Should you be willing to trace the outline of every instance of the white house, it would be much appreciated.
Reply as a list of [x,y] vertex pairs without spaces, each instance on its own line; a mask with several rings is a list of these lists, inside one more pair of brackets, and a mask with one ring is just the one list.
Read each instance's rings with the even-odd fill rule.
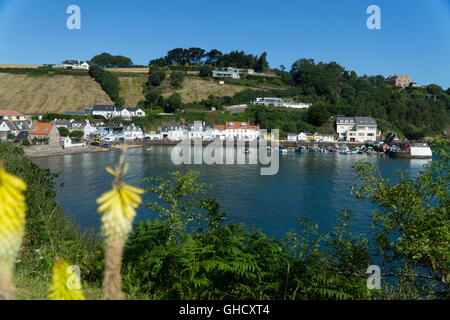
[[348,142],[375,142],[379,134],[377,130],[377,123],[373,118],[369,117],[338,117],[336,121],[336,130],[338,134],[338,140],[344,140]]
[[144,133],[142,129],[134,124],[132,124],[124,128],[124,139],[126,140],[143,139],[144,137]]
[[298,137],[297,134],[288,133],[286,139],[286,141],[291,142],[296,142]]
[[301,103],[296,104],[294,103],[286,103],[285,101],[282,105],[282,107],[288,108],[299,109],[308,109],[312,106],[311,104]]
[[166,126],[160,129],[159,132],[162,140],[176,141],[180,141],[185,140],[189,138],[189,134],[187,129],[184,127],[177,125],[173,125],[175,126]]
[[75,60],[66,60],[59,64],[60,65],[53,66],[53,68],[62,69],[85,70],[87,71],[90,69],[90,65],[85,61]]
[[303,133],[299,133],[297,139],[299,141],[307,141],[307,136],[306,134],[302,132]]
[[92,109],[92,115],[97,115],[102,116],[107,119],[112,118],[116,116],[117,110],[116,106],[112,105],[94,105]]
[[120,126],[99,126],[95,132],[91,133],[90,138],[98,140],[102,140],[108,142],[118,141],[120,139],[124,139],[125,137],[124,130],[125,132],[124,127]]
[[68,148],[81,147],[86,145],[86,143],[84,142],[77,143],[73,143],[72,139],[70,137],[66,137],[64,140],[64,149]]
[[239,73],[235,72],[222,71],[218,71],[214,70],[212,73],[213,78],[231,79],[240,79],[240,77]]
[[23,121],[14,121],[0,120],[0,132],[6,132],[6,137],[8,132],[10,132],[15,136],[16,136],[22,131],[30,131],[31,126],[31,122]]
[[335,142],[334,135],[332,134],[321,134],[315,133],[314,136],[314,140],[318,141],[319,142]]
[[161,133],[154,132],[150,132],[150,133],[145,134],[145,138],[147,138],[151,140],[158,140],[156,141],[162,140]]
[[99,115],[105,117],[106,119],[113,118],[119,118],[130,119],[133,117],[145,117],[146,115],[145,111],[140,108],[119,108],[113,105],[94,105],[92,109],[92,115]]
[[270,107],[281,107],[297,109],[307,109],[311,107],[312,106],[311,104],[301,103],[289,103],[280,98],[270,97],[265,97],[263,98],[257,98],[251,101],[251,104],[260,105],[264,105]]
[[214,139],[228,140],[249,141],[254,141],[258,140],[260,132],[258,126],[250,126],[248,122],[229,122],[227,121],[225,125],[215,125],[213,130],[212,135]]
[[263,105],[271,107],[278,107],[282,106],[284,102],[282,99],[278,98],[271,98],[266,97],[262,98],[257,98],[252,101],[251,100],[251,104],[259,105]]
[[130,113],[131,117],[145,117],[146,115],[145,111],[143,109],[139,108],[128,108],[128,110]]
[[0,120],[19,121],[25,121],[29,119],[29,117],[27,116],[25,116],[21,113],[16,111],[10,110],[0,110]]

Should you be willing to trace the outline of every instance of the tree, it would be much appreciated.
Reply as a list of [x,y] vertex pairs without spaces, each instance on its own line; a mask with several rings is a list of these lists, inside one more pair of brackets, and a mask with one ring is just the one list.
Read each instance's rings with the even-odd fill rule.
[[184,73],[180,71],[174,71],[176,72],[172,72],[170,76],[170,84],[175,88],[179,88],[181,87],[184,80]]
[[268,53],[264,52],[263,53],[260,57],[256,65],[255,66],[255,71],[258,72],[265,72],[269,67],[267,60],[267,54]]
[[323,103],[317,103],[310,108],[308,114],[308,123],[312,124],[316,126],[320,126],[326,122],[327,122],[330,116],[328,111],[326,107]]
[[434,282],[434,293],[449,297],[450,289],[450,218],[448,210],[450,206],[450,153],[448,141],[438,138],[433,144],[433,151],[437,155],[436,159],[425,166],[425,170],[420,171],[417,178],[412,179],[404,172],[399,172],[400,182],[392,185],[388,179],[382,178],[376,168],[368,162],[360,162],[357,167],[360,184],[352,189],[358,199],[367,200],[378,205],[378,209],[372,214],[372,233],[374,253],[382,264],[388,276],[404,280],[413,287],[422,286],[421,282],[425,280]]
[[212,68],[210,66],[206,65],[200,68],[200,76],[205,78],[213,76],[212,75]]
[[93,64],[95,64],[102,68],[111,67],[129,67],[133,65],[133,63],[131,59],[123,56],[117,55],[119,56],[114,56],[108,53],[105,52],[101,54],[93,57],[90,61]]
[[188,60],[191,65],[197,65],[201,64],[202,59],[204,58],[205,50],[197,47],[192,47],[194,48],[189,48],[187,51]]
[[181,108],[182,102],[181,95],[178,93],[174,93],[167,99],[165,108],[165,112],[170,113],[172,113]]
[[168,242],[177,237],[186,229],[186,225],[192,219],[198,221],[200,217],[199,213],[195,209],[201,207],[201,202],[206,194],[207,188],[206,184],[198,182],[198,172],[191,171],[184,175],[177,172],[172,173],[173,179],[155,178],[147,178],[143,180],[151,184],[145,190],[149,192],[157,194],[159,198],[164,200],[168,206],[168,208],[157,203],[149,202],[145,203],[145,206],[159,213],[161,218],[167,219],[169,227],[168,229],[169,235]]
[[211,95],[210,95],[206,101],[204,103],[206,107],[210,109],[213,108],[220,109],[222,106],[220,101],[218,97]]
[[61,137],[65,137],[69,136],[69,131],[67,127],[58,127],[58,130]]
[[160,86],[163,81],[165,80],[166,76],[166,72],[161,70],[153,70],[151,69],[149,70],[148,85],[155,87],[156,87]]
[[182,48],[175,48],[177,49],[170,50],[167,54],[167,64],[170,65],[174,64],[176,63],[180,65],[184,65],[187,61],[187,57],[186,50]]
[[11,140],[17,137],[16,136],[15,134],[10,131],[8,131],[7,134],[7,140]]
[[148,106],[148,104],[153,112],[153,106],[157,103],[161,96],[161,94],[159,90],[154,89],[150,88],[151,89],[147,90],[145,103],[147,107]]
[[214,65],[214,67],[215,67],[220,64],[223,56],[222,52],[216,49],[212,49],[214,50],[209,51],[206,55],[207,60],[206,61],[207,64]]
[[84,132],[80,130],[75,130],[69,133],[70,137],[76,139],[80,139],[84,137]]
[[120,96],[120,83],[117,76],[113,73],[102,69],[96,65],[92,65],[89,70],[89,74],[99,83],[102,88],[115,103],[119,107],[124,104],[124,100]]

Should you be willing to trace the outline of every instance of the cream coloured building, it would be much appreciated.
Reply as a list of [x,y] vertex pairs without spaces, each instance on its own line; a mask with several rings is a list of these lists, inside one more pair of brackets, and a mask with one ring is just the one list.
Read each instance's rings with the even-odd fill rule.
[[349,142],[375,142],[379,134],[377,130],[377,123],[373,118],[369,117],[338,117],[336,121],[336,129],[338,136],[338,140],[343,140]]

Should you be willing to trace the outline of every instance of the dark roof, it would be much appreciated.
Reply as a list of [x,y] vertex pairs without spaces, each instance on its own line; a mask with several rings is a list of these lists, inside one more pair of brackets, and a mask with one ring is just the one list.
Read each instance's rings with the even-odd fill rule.
[[18,140],[24,140],[28,139],[29,135],[29,132],[27,131],[21,131],[17,136],[15,139]]
[[339,123],[354,123],[355,120],[354,117],[337,117],[337,118],[336,122]]
[[3,120],[4,121],[0,121],[0,123],[5,122],[5,123],[11,131],[28,130],[30,130],[30,127],[26,121],[19,121],[15,122],[11,121],[7,121]]
[[75,122],[71,122],[69,126],[69,129],[84,129],[86,126],[86,122],[79,122],[73,121]]
[[375,125],[377,124],[375,120],[373,118],[369,117],[355,117],[355,121],[357,125]]
[[115,111],[116,109],[117,108],[113,105],[94,105],[92,111]]
[[82,64],[86,61],[74,60],[65,60],[61,63],[64,64],[74,65],[77,64]]

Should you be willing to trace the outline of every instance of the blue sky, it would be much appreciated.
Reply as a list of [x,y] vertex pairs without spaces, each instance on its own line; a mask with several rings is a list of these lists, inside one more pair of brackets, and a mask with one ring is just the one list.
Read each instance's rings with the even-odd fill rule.
[[[237,49],[258,55],[266,50],[271,67],[278,67],[283,64],[289,69],[293,62],[300,58],[312,58],[318,61],[336,61],[347,69],[354,70],[360,75],[364,74],[371,75],[409,74],[419,85],[437,83],[445,89],[450,86],[450,0],[389,0],[381,1],[347,0],[343,1],[327,0],[193,0],[189,1],[167,0],[134,0],[124,1],[102,0],[0,0],[0,63],[29,64],[57,63],[65,59],[89,59],[102,52],[125,55],[131,58],[135,64],[147,64],[149,60],[163,56],[171,48],[197,46],[208,50],[215,48],[225,52]],[[81,7],[81,30],[67,30],[66,25],[66,8],[73,3]],[[366,8],[373,3],[381,8],[381,30],[369,30],[366,26]]]

